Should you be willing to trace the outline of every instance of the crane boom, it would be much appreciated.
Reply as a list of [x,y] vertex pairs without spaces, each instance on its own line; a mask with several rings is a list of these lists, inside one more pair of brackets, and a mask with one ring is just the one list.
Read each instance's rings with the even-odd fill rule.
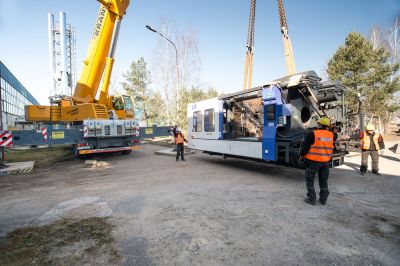
[[89,46],[87,58],[84,60],[84,64],[80,78],[76,85],[73,97],[74,101],[78,103],[91,102],[95,99],[101,79],[104,73],[103,85],[99,103],[105,104],[104,94],[108,94],[108,85],[113,63],[113,58],[118,35],[120,22],[124,15],[129,4],[129,0],[98,0],[101,4],[92,36]]
[[288,73],[288,75],[292,75],[296,73],[296,68],[295,63],[292,46],[291,43],[288,33],[288,28],[285,11],[283,3],[283,0],[278,0],[279,15],[280,19],[280,24],[283,41],[285,54],[285,60]]
[[252,74],[253,58],[254,38],[255,28],[256,0],[250,0],[250,11],[248,29],[248,34],[246,47],[246,51],[244,69],[244,75],[243,90],[246,90],[251,88],[252,84]]

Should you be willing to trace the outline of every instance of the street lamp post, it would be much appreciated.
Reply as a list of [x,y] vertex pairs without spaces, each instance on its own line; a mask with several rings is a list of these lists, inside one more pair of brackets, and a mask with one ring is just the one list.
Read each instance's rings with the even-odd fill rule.
[[172,44],[175,50],[176,57],[176,61],[177,83],[177,89],[176,93],[177,99],[177,110],[179,110],[179,106],[180,88],[180,84],[179,71],[178,56],[178,52],[175,44],[169,39],[159,32],[154,29],[148,25],[146,25],[146,28],[151,31],[158,34],[159,35],[166,40]]

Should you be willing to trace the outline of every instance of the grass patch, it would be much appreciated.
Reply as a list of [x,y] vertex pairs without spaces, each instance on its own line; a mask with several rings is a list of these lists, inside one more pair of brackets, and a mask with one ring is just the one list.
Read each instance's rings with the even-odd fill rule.
[[113,226],[108,222],[107,218],[102,218],[94,217],[81,220],[61,220],[49,225],[34,227],[26,227],[17,229],[10,233],[4,238],[0,238],[0,260],[3,265],[81,265],[85,264],[92,265],[115,265],[120,263],[121,258],[115,247],[112,231]]
[[6,162],[12,162],[35,161],[35,166],[40,167],[45,167],[57,162],[70,160],[73,158],[73,154],[72,147],[69,145],[59,146],[33,149],[21,150],[10,149],[6,150]]

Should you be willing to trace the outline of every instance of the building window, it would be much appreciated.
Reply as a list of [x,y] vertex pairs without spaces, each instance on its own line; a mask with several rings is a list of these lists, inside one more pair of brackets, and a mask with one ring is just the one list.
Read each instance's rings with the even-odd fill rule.
[[197,111],[193,113],[193,132],[201,132],[202,130],[202,116],[201,111]]
[[206,109],[204,113],[204,128],[205,132],[214,132],[215,130],[215,118],[214,109]]

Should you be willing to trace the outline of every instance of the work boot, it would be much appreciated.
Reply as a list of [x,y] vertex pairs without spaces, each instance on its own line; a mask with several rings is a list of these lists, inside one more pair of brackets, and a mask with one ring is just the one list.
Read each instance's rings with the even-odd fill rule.
[[313,205],[315,205],[315,199],[314,201],[309,199],[310,198],[305,198],[305,202],[308,204]]
[[184,159],[182,159],[182,161],[187,161]]
[[324,200],[320,198],[319,201],[321,204],[322,205],[326,205],[327,200]]
[[367,170],[368,167],[364,165],[361,165],[360,168],[360,175],[366,175],[364,174],[368,171]]
[[376,175],[380,176],[380,173],[376,170],[372,170],[372,173]]
[[179,162],[179,159],[176,159],[176,162]]

